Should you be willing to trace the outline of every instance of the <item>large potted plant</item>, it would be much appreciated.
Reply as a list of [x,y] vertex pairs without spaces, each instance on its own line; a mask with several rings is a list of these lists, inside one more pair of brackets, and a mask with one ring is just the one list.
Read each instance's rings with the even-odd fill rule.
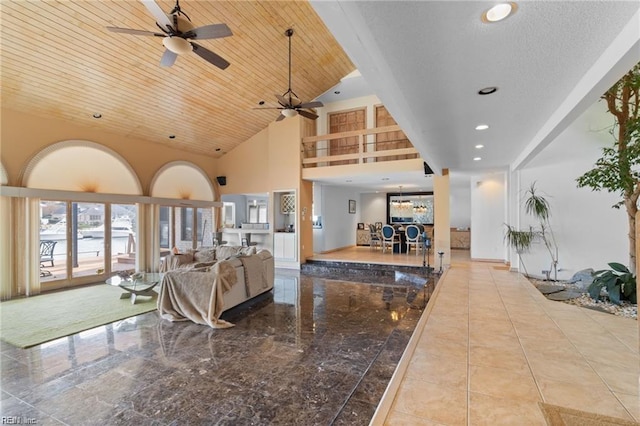
[[605,191],[617,193],[621,196],[621,200],[612,207],[616,208],[625,207],[628,219],[628,227],[629,259],[628,268],[631,274],[636,274],[636,226],[635,219],[638,208],[637,204],[640,193],[640,63],[636,65],[609,89],[601,98],[606,101],[608,112],[614,116],[614,124],[611,131],[614,141],[613,146],[604,147],[602,157],[597,160],[593,169],[585,173],[577,179],[578,187],[588,187],[595,191]]
[[533,216],[538,221],[538,227],[530,226],[528,230],[519,230],[510,225],[506,225],[505,239],[508,245],[516,251],[525,270],[525,275],[530,276],[522,259],[522,254],[529,251],[532,245],[536,241],[541,241],[549,253],[551,260],[550,268],[545,271],[547,280],[550,280],[550,275],[553,271],[554,280],[557,280],[558,250],[553,231],[550,225],[549,219],[551,214],[550,205],[544,196],[539,193],[536,187],[536,182],[533,182],[525,192],[524,207],[526,214]]

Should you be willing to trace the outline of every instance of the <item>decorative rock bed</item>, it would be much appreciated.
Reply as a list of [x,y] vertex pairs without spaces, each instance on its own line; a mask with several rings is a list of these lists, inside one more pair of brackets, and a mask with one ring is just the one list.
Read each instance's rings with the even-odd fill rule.
[[569,304],[600,311],[611,314],[628,318],[637,319],[637,304],[632,304],[624,300],[621,305],[617,305],[605,300],[595,301],[577,284],[564,281],[552,282],[529,278],[533,285],[550,300],[554,300]]

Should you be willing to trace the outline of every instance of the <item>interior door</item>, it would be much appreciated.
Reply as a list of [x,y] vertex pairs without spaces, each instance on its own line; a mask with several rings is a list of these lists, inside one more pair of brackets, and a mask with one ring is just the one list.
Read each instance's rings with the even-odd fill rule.
[[[376,134],[375,151],[381,151],[413,147],[411,143],[402,131],[391,132]],[[380,105],[375,107],[375,119],[376,127],[383,127],[397,124],[394,118],[389,113],[384,106]],[[397,155],[381,157],[377,157],[375,161],[385,161],[409,159],[417,158],[417,154],[409,154],[407,155]]]
[[[361,130],[366,128],[366,108],[347,111],[330,113],[328,117],[329,119],[329,133],[333,134],[338,133],[356,130]],[[338,155],[359,153],[359,138],[355,136],[336,139],[331,140],[329,146],[329,155]],[[355,164],[359,163],[357,159],[349,160],[331,161],[329,165]]]

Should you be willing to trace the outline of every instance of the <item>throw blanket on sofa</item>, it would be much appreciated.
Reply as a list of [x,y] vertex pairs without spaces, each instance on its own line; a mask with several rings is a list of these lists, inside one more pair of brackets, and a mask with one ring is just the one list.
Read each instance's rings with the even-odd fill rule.
[[246,291],[249,297],[253,297],[263,292],[268,286],[268,282],[262,258],[255,256],[239,256],[238,258],[242,262],[244,269]]
[[230,262],[220,261],[213,266],[211,272],[172,271],[165,274],[162,282],[160,295],[158,299],[158,309],[162,317],[171,321],[181,321],[190,320],[199,324],[208,325],[213,328],[222,328],[233,327],[231,323],[219,319],[224,305],[223,294],[229,290],[237,282],[236,271]]

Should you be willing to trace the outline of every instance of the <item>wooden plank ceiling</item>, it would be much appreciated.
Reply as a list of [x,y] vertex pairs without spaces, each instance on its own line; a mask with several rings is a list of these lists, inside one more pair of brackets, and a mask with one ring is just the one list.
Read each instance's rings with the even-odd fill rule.
[[[232,37],[197,42],[232,63],[226,70],[220,70],[192,52],[178,57],[175,64],[168,68],[158,66],[164,49],[161,37],[137,36],[106,31],[105,27],[110,26],[156,31],[155,20],[140,1],[76,1],[44,1],[2,0],[0,4],[2,45],[1,58],[2,107],[45,117],[59,119],[121,135],[143,139],[204,155],[219,157],[261,130],[278,116],[279,110],[253,110],[262,99],[269,106],[278,106],[274,95],[284,93],[288,87],[288,41],[284,33],[287,28],[295,28],[292,40],[292,88],[303,101],[310,101],[338,83],[354,67],[307,1],[204,1],[182,0],[179,5],[190,17],[195,27],[215,23],[226,23],[233,33]],[[157,0],[158,5],[167,13],[173,8],[175,2]],[[98,111],[103,117],[97,121],[91,116]]]

